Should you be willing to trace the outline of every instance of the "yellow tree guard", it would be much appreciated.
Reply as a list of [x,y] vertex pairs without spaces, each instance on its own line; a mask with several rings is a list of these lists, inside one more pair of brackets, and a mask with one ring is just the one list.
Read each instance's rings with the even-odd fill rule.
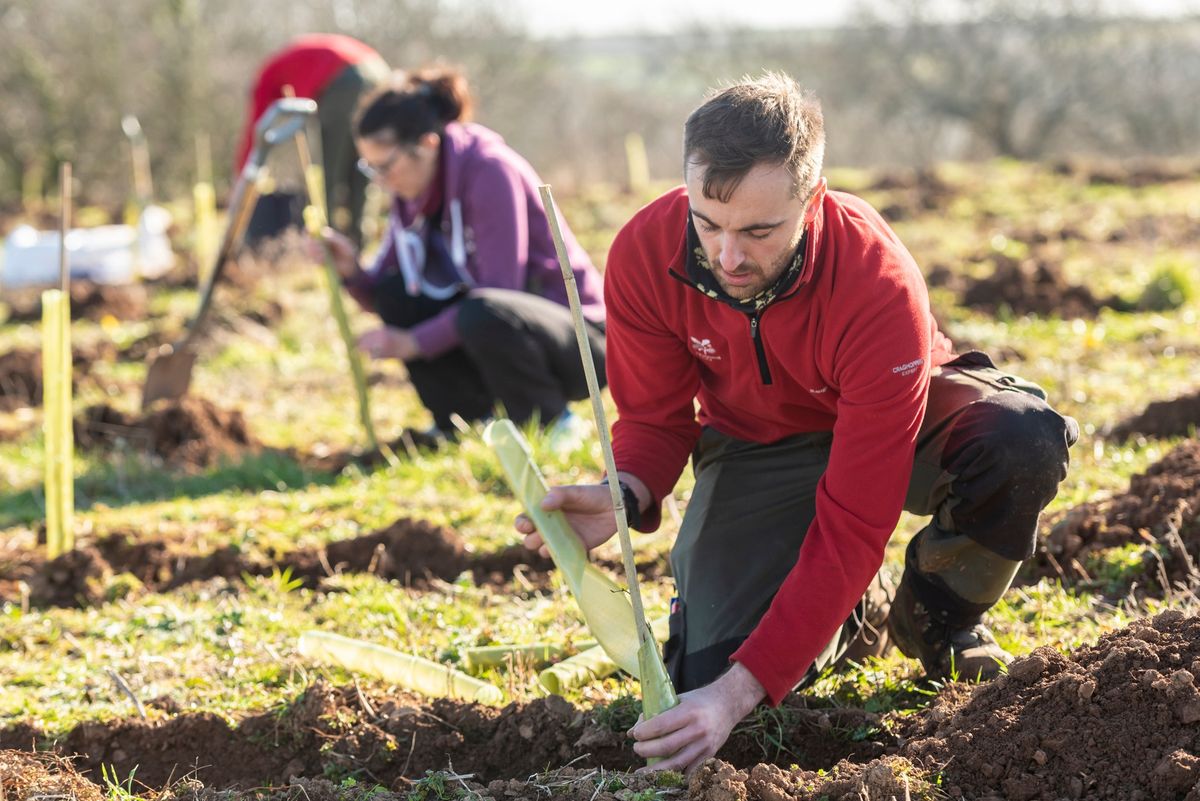
[[638,655],[638,639],[631,603],[625,589],[589,561],[584,546],[561,512],[547,512],[540,507],[548,490],[545,480],[533,461],[529,445],[510,420],[502,418],[494,421],[485,428],[483,438],[495,451],[513,490],[536,525],[557,567],[562,571],[565,582],[577,601],[591,633],[616,665],[630,674],[641,677]]
[[305,657],[341,666],[347,670],[371,675],[406,689],[432,697],[445,697],[501,707],[506,701],[501,689],[437,662],[401,652],[379,645],[349,638],[323,631],[306,631],[299,638],[298,651]]
[[199,282],[202,286],[207,280],[207,273],[212,267],[219,245],[217,222],[216,196],[214,186],[206,181],[200,181],[193,185],[193,230],[192,253],[197,266]]
[[[549,694],[559,694],[568,689],[580,687],[592,682],[601,680],[615,673],[618,668],[601,647],[597,646],[583,651],[541,671],[538,676],[538,685]],[[668,638],[669,618],[665,616],[651,622],[650,627],[656,641],[663,642]]]
[[74,548],[73,505],[73,454],[70,322],[69,297],[60,290],[48,290],[42,294],[43,378],[43,421],[45,456],[45,490],[48,557],[52,559]]

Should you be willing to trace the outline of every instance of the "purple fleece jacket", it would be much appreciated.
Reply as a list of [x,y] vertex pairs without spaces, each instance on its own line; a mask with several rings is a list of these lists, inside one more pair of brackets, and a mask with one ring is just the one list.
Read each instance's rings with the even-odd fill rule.
[[[466,270],[477,288],[500,288],[530,292],[565,306],[569,305],[546,213],[537,190],[542,182],[527,161],[504,143],[500,135],[478,124],[448,123],[441,138],[442,230],[448,241],[451,236],[450,204],[459,200],[466,243]],[[374,285],[382,277],[400,271],[392,228],[398,223],[411,226],[425,200],[408,203],[395,198],[391,223],[377,261],[357,280],[349,282],[346,289],[368,310],[372,309],[371,296]],[[602,323],[605,317],[601,276],[567,226],[560,220],[568,256],[575,276],[585,318]],[[455,325],[458,303],[411,329],[425,358],[434,358],[459,346],[460,342]]]

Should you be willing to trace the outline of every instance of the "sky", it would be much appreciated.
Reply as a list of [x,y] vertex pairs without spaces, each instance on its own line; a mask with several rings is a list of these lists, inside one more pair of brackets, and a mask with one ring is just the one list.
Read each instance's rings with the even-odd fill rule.
[[[600,0],[596,3],[577,0],[508,0],[507,4],[524,17],[529,31],[535,36],[553,38],[578,35],[603,35],[639,32],[668,33],[692,23],[700,23],[707,27],[731,24],[741,27],[779,29],[834,26],[848,21],[853,3],[849,0],[663,0]],[[1109,6],[1138,14],[1169,16],[1200,12],[1200,0],[1108,0]]]

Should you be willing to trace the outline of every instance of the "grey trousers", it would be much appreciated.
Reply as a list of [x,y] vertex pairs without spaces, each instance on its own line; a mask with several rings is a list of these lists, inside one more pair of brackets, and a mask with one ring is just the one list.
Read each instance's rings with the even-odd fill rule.
[[[697,481],[670,558],[679,596],[672,609],[671,632],[664,655],[677,689],[684,691],[708,684],[728,667],[729,658],[754,629],[793,566],[815,512],[816,487],[826,468],[833,440],[832,432],[803,433],[769,444],[741,441],[709,427],[703,431],[692,457]],[[1077,422],[1052,410],[1038,386],[998,370],[984,354],[972,352],[934,370],[904,510],[933,517],[931,524],[944,531],[960,533],[1008,560],[1024,560],[1033,554],[1039,514],[1055,495],[1068,465],[1068,448],[1078,437]],[[861,629],[862,611],[852,615],[806,675],[807,682],[828,666]]]

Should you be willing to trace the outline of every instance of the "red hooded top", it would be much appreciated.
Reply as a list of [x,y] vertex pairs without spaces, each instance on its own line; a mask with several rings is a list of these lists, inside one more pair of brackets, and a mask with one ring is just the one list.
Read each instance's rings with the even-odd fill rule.
[[[876,211],[855,196],[830,191],[804,240],[804,261],[796,280],[759,312],[741,311],[698,288],[688,269],[689,203],[683,186],[646,205],[619,233],[610,251],[605,277],[608,379],[619,417],[612,429],[617,467],[642,479],[655,497],[644,528],[654,530],[660,522],[660,503],[679,478],[703,425],[742,440],[767,443],[802,432],[833,431],[829,464],[817,487],[815,518],[807,531],[797,561],[756,629],[732,657],[752,672],[776,704],[791,690],[847,617],[877,571],[902,508],[925,406],[931,368],[953,359],[951,344],[931,317],[924,279],[911,256]],[[747,547],[753,548],[753,520],[747,520]]]
[[285,96],[283,87],[291,85],[296,97],[319,100],[321,93],[344,68],[371,59],[382,59],[370,46],[350,37],[336,34],[309,34],[297,37],[284,49],[271,56],[260,68],[251,97],[245,125],[238,150],[235,173],[243,167],[251,151],[255,124],[272,102]]

